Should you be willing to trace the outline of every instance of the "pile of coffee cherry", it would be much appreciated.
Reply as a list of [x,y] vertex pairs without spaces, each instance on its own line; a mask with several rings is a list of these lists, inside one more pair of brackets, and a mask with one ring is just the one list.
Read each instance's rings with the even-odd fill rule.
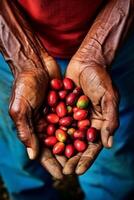
[[48,147],[52,150],[53,154],[64,155],[68,158],[70,158],[76,154],[76,153],[85,151],[89,143],[97,142],[98,138],[98,131],[93,127],[91,127],[90,116],[90,102],[89,98],[85,95],[80,87],[76,87],[73,81],[69,78],[64,78],[63,80],[59,79],[55,79],[51,80],[50,85],[50,89],[48,93],[47,100],[47,104],[45,114],[45,118],[46,122],[45,130],[41,139],[44,145]]

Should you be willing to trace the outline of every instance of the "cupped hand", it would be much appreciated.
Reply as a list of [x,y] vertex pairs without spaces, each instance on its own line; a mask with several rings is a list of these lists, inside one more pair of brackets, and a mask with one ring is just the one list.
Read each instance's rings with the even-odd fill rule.
[[104,67],[99,65],[95,63],[85,63],[78,60],[72,59],[69,64],[67,69],[66,76],[72,79],[75,83],[77,85],[81,86],[85,95],[87,95],[91,101],[91,126],[92,126],[99,130],[101,138],[97,143],[89,143],[88,147],[85,152],[79,153],[73,157],[68,160],[63,170],[64,174],[70,174],[75,173],[79,175],[84,173],[92,164],[103,147],[109,148],[112,147],[113,139],[113,135],[115,131],[118,126],[118,94],[112,82],[110,75]]
[[[39,144],[39,143],[35,129],[36,118],[38,118],[41,106],[43,106],[47,92],[48,83],[50,79],[56,77],[60,78],[60,72],[56,63],[54,60],[48,57],[48,58],[45,63],[48,68],[48,73],[46,73],[46,70],[42,68],[36,68],[31,70],[27,70],[19,73],[15,79],[13,87],[12,92],[9,109],[9,112],[11,116],[15,123],[17,129],[19,139],[21,140],[26,147],[30,159],[34,159],[37,158],[46,169],[54,176],[59,179],[63,177],[62,171],[62,167],[60,163],[57,159],[52,156],[51,152],[46,148],[42,148],[40,151]],[[51,68],[48,66],[52,66]],[[53,69],[52,71],[51,73],[51,69]]]

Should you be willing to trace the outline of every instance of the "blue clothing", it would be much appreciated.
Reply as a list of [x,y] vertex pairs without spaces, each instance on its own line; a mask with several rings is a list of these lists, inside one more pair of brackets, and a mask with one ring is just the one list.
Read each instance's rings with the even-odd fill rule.
[[[90,169],[83,175],[79,177],[80,184],[85,194],[85,200],[126,200],[131,199],[131,194],[133,198],[134,184],[134,142],[134,91],[134,55],[132,54],[134,51],[134,34],[131,34],[118,53],[111,69],[111,75],[120,93],[121,99],[119,108],[120,126],[115,135],[113,148],[109,150],[105,149],[101,152],[97,159]],[[41,200],[46,199],[46,200],[58,198],[55,194],[56,194],[51,185],[51,179],[47,172],[37,163],[34,161],[29,161],[24,147],[18,139],[17,140],[16,131],[14,125],[8,114],[8,105],[12,84],[13,78],[7,65],[4,61],[2,57],[0,57],[0,131],[0,173],[11,195],[14,200]],[[65,60],[57,59],[63,74],[69,61]]]

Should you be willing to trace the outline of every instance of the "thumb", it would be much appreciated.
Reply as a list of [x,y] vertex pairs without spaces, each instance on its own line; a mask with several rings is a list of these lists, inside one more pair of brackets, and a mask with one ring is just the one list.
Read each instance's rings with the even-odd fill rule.
[[59,78],[60,80],[61,76],[60,68],[56,61],[52,56],[48,55],[48,53],[47,52],[43,52],[42,50],[42,57],[45,64],[47,68],[50,78],[51,79],[55,78]]
[[113,135],[115,131],[118,127],[119,123],[118,122],[118,108],[117,97],[115,100],[114,96],[111,100],[111,98],[107,98],[109,97],[105,95],[104,96],[102,99],[102,108],[103,120],[104,118],[103,123],[101,129],[101,136],[103,145],[107,148],[111,148],[113,144]]
[[34,130],[32,120],[32,111],[30,106],[26,100],[24,98],[20,97],[21,98],[16,98],[12,101],[11,102],[9,109],[10,116],[11,116],[15,123],[16,127],[18,131],[18,137],[21,141],[27,148],[27,152],[30,159],[35,159],[38,153],[38,141],[35,134],[34,135]]

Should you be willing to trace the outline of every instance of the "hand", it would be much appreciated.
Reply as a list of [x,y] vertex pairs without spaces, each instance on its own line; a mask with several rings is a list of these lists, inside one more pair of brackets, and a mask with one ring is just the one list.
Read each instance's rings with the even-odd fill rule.
[[[9,112],[16,125],[16,127],[18,131],[18,136],[19,138],[24,144],[27,148],[27,151],[30,159],[34,159],[38,157],[38,158],[42,164],[51,174],[57,178],[61,178],[63,177],[62,172],[62,168],[59,162],[54,158],[49,150],[44,148],[40,153],[39,150],[39,145],[35,130],[34,122],[38,116],[40,107],[42,106],[44,102],[47,89],[48,82],[50,77],[49,76],[53,77],[55,75],[50,71],[52,70],[48,70],[50,74],[46,73],[46,70],[38,68],[33,69],[25,71],[19,73],[15,79],[11,98]],[[45,62],[46,66],[50,69],[49,67],[52,63],[52,69],[56,72],[55,76],[59,78],[60,74],[60,73],[56,64],[53,60],[48,57]]]
[[71,78],[76,84],[81,86],[85,95],[87,95],[90,99],[92,104],[91,119],[91,125],[99,130],[101,135],[101,140],[97,143],[90,143],[87,149],[84,153],[79,153],[75,156],[68,160],[63,170],[64,174],[70,174],[75,173],[79,175],[84,173],[91,165],[99,153],[103,146],[108,148],[112,147],[113,139],[113,134],[115,130],[118,126],[118,95],[116,90],[113,85],[110,77],[108,73],[104,67],[94,63],[85,62],[85,63],[73,58],[70,62],[66,72],[66,76]]

